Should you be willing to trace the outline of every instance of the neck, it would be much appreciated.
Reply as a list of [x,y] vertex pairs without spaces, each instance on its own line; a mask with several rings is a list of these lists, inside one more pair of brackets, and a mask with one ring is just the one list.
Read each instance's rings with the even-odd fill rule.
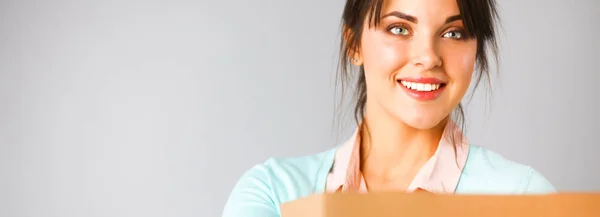
[[444,130],[448,117],[435,127],[431,129],[417,129],[412,127],[393,117],[389,116],[387,112],[374,109],[367,107],[365,117],[361,126],[361,168],[364,175],[367,176],[371,175],[380,179],[396,179],[399,177],[406,177],[411,180],[424,163],[427,162],[436,151]]

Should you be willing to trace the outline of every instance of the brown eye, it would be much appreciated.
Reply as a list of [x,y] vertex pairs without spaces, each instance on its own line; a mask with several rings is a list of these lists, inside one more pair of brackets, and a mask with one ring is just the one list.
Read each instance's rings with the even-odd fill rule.
[[409,33],[408,29],[407,28],[399,27],[393,27],[389,29],[390,33],[394,34],[395,35],[408,35]]

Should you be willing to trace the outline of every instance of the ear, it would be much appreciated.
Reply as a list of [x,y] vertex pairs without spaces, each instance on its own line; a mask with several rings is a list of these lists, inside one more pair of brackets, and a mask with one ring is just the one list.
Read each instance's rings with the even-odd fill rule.
[[344,35],[343,39],[345,44],[348,49],[347,51],[347,55],[350,60],[351,64],[355,65],[356,66],[361,66],[363,62],[362,63],[362,59],[363,59],[361,54],[360,47],[355,45],[360,43],[356,42],[352,43],[352,41],[354,38],[354,33],[350,27],[344,26]]

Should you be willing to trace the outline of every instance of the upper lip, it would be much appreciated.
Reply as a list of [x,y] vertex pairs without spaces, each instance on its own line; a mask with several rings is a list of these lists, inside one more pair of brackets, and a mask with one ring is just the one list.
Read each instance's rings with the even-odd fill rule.
[[400,78],[396,80],[399,81],[404,81],[416,83],[420,83],[437,84],[442,84],[447,83],[442,80],[436,78],[430,77],[406,77],[404,78]]

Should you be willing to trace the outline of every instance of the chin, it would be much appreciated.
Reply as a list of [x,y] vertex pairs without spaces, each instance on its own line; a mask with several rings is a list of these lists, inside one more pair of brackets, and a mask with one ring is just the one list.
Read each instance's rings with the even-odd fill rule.
[[434,128],[440,124],[444,119],[445,118],[433,118],[432,115],[429,116],[409,117],[401,117],[400,119],[407,125],[413,128],[421,130],[426,130]]

